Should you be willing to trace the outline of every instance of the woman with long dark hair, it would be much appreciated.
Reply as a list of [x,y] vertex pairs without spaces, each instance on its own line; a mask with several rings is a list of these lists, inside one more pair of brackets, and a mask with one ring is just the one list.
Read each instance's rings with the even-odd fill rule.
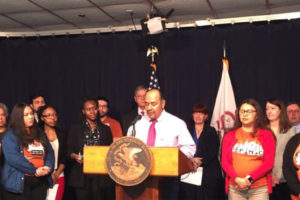
[[2,141],[2,148],[4,156],[4,164],[2,174],[2,183],[6,191],[4,192],[5,199],[18,200],[40,200],[45,199],[48,187],[53,184],[50,174],[53,170],[54,160],[54,156],[52,148],[45,135],[37,125],[34,119],[34,114],[32,109],[28,104],[20,103],[15,105],[10,116],[9,129],[6,133]]
[[222,166],[226,174],[226,192],[228,192],[228,200],[249,200],[253,199],[260,200],[265,200],[269,199],[268,193],[271,193],[272,189],[270,172],[273,167],[275,152],[275,139],[272,133],[268,130],[266,130],[263,121],[263,113],[259,104],[253,99],[245,99],[237,109],[234,129],[225,134],[222,145]]
[[284,151],[283,158],[283,173],[291,192],[291,199],[294,200],[300,200],[300,134],[296,134],[289,140]]
[[285,105],[282,100],[276,99],[268,99],[266,105],[266,121],[267,127],[272,130],[276,138],[276,150],[274,166],[272,170],[272,181],[273,191],[270,195],[270,200],[279,200],[283,199],[287,200],[290,199],[290,194],[288,186],[285,179],[283,175],[282,167],[283,159],[283,153],[286,145],[289,140],[295,133],[295,127],[291,128],[290,124],[289,124]]
[[53,188],[49,188],[47,195],[47,200],[61,200],[63,197],[65,185],[64,172],[66,161],[66,144],[65,135],[63,131],[57,127],[57,122],[58,120],[57,113],[54,107],[50,105],[45,105],[40,107],[38,111],[39,125],[44,131],[54,151],[55,155],[55,159],[54,170],[51,175],[54,184]]

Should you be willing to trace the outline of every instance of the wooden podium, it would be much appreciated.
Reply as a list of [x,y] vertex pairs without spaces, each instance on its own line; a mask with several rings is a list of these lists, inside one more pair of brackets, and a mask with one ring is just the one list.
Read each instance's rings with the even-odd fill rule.
[[[150,175],[145,181],[140,184],[136,186],[125,187],[117,184],[116,189],[116,199],[119,200],[156,200],[160,199],[159,188],[159,177],[175,177],[193,170],[193,165],[190,159],[187,158],[178,148],[172,147],[149,147],[152,153],[153,159],[153,166],[151,170]],[[83,172],[90,174],[108,174],[105,161],[109,146],[85,146],[84,149],[84,157]]]

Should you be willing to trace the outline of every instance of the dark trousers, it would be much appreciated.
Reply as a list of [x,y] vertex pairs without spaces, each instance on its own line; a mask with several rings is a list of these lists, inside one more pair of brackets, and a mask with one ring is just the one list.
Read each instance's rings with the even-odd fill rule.
[[115,199],[114,192],[115,192],[114,187],[114,185],[113,185],[109,187],[99,187],[99,182],[97,178],[93,178],[89,177],[85,179],[85,186],[81,188],[75,188],[76,198],[78,200],[111,200]]
[[160,178],[159,186],[160,188],[162,200],[178,200],[179,198],[179,186],[180,180],[179,182],[179,177],[163,177],[165,178]]
[[0,200],[4,200],[4,196],[3,198],[4,192],[5,190],[4,189],[1,182],[1,178],[0,180]]
[[290,200],[290,191],[288,186],[287,183],[279,183],[281,184],[277,184],[276,186],[272,188],[272,193],[270,195],[270,200]]
[[208,185],[208,187],[204,185],[200,186],[198,186],[186,183],[180,182],[180,190],[179,195],[180,199],[185,200],[224,200],[226,199],[224,189],[224,184],[220,183],[215,183],[215,185],[214,186],[210,185],[210,188]]
[[7,200],[44,200],[46,197],[48,186],[47,178],[45,177],[25,176],[24,177],[24,186],[23,193],[21,194],[12,193],[7,191],[4,192],[4,199]]

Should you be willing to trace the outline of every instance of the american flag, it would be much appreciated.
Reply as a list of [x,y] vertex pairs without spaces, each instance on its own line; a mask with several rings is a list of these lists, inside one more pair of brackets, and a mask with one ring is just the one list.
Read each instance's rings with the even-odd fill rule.
[[160,89],[159,80],[158,82],[157,68],[156,64],[152,63],[151,62],[150,67],[152,67],[150,78],[150,80],[148,88],[149,90],[152,89]]

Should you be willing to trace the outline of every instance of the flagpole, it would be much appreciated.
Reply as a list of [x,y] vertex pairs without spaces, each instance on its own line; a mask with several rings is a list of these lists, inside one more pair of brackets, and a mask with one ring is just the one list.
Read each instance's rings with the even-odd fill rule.
[[223,46],[223,58],[226,59],[226,41],[224,39]]
[[212,116],[211,122],[211,126],[213,126],[217,131],[221,137],[222,138],[225,132],[233,126],[235,118],[236,103],[235,102],[234,94],[229,75],[229,63],[226,57],[227,52],[226,51],[226,42],[224,39],[223,46],[223,60],[222,58],[223,68],[220,83],[216,98],[215,104]]

